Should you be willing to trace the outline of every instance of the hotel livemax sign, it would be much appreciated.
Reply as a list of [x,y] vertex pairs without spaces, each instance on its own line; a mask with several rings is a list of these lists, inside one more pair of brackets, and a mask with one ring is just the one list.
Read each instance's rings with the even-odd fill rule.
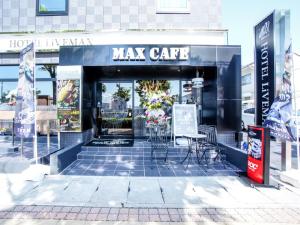
[[262,125],[264,121],[268,115],[269,110],[274,100],[275,90],[275,83],[274,50],[274,12],[257,25],[255,27],[255,54],[256,76],[256,125]]

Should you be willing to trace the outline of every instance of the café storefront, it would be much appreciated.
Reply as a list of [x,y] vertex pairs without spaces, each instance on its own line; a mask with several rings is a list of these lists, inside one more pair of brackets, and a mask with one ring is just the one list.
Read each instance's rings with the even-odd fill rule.
[[[216,125],[220,137],[233,136],[240,131],[241,111],[241,46],[191,45],[94,45],[92,46],[64,46],[59,49],[59,65],[57,71],[57,102],[58,116],[60,120],[61,136],[61,147],[80,142],[86,142],[93,138],[130,139],[143,138],[147,136],[147,129],[145,125],[145,100],[151,91],[155,93],[163,93],[163,100],[160,104],[167,104],[167,99],[172,99],[171,104],[186,104],[193,103],[197,104],[198,124]],[[203,88],[193,88],[193,78],[203,78]],[[172,117],[172,107],[166,107],[166,115]]]

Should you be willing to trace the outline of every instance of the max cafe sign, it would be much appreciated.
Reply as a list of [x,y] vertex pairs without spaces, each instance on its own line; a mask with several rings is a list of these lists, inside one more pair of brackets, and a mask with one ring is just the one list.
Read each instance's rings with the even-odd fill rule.
[[152,47],[148,48],[142,47],[118,47],[120,48],[115,47],[117,48],[112,48],[112,59],[115,61],[150,61],[148,60],[155,61],[185,61],[189,60],[190,47]]

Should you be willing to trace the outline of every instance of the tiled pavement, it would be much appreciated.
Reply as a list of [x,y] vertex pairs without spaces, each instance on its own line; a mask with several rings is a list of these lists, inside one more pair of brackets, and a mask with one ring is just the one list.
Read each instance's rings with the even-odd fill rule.
[[188,165],[187,159],[183,164],[181,163],[187,153],[187,148],[177,148],[169,147],[168,160],[164,162],[165,152],[156,150],[154,160],[151,160],[151,149],[148,142],[144,141],[135,141],[135,145],[132,147],[91,147],[83,146],[81,151],[78,155],[78,159],[65,169],[61,174],[66,175],[104,176],[143,176],[148,177],[159,176],[163,177],[186,176],[236,176],[240,171],[238,168],[226,161],[220,162],[207,163],[203,159],[199,165],[195,153],[192,157]]
[[0,211],[0,225],[2,220],[11,219],[61,220],[102,221],[144,222],[201,222],[234,223],[255,223],[259,224],[274,223],[287,223],[300,224],[300,208],[246,208],[242,209],[236,208],[196,208],[192,209],[172,208],[110,208],[84,207],[75,207],[53,206],[25,206],[19,205],[9,209]]
[[120,162],[111,160],[77,160],[68,167],[60,174],[67,175],[74,175],[97,176],[143,176],[147,177],[166,176],[170,177],[179,176],[237,176],[240,170],[231,164],[227,162],[222,163],[216,162],[210,165],[203,164],[199,165],[194,162],[187,166],[187,168],[185,164],[181,164],[179,160],[170,160],[166,163],[163,161],[139,160],[132,160],[124,162],[125,161]]

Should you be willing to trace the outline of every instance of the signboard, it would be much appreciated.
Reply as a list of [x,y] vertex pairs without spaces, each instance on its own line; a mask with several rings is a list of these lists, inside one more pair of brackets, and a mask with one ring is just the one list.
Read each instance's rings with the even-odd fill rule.
[[275,81],[274,48],[274,13],[272,13],[257,25],[254,27],[255,33],[255,55],[256,89],[256,124],[261,125],[263,124],[268,114],[270,107],[274,100],[275,90]]
[[60,124],[60,132],[82,132],[81,115],[81,89],[81,66],[59,66],[57,70],[58,71],[57,78],[57,116],[59,120]]
[[15,132],[16,136],[22,138],[26,138],[35,136],[35,109],[34,86],[34,71],[35,63],[34,44],[32,43],[21,51],[20,56],[19,78],[18,82],[16,102],[15,121]]
[[115,45],[109,48],[110,65],[118,64],[116,65],[144,65],[146,64],[153,65],[154,61],[156,64],[185,65],[189,65],[190,61],[190,46],[182,45]]
[[148,48],[141,46],[137,47],[118,47],[112,48],[112,59],[115,61],[145,61],[147,58],[147,61],[151,60],[152,61],[185,61],[189,59],[189,54],[190,50],[189,47],[156,47]]
[[194,104],[175,104],[174,103],[172,112],[173,114],[173,127],[174,137],[179,136],[181,136],[189,134],[197,134],[198,132],[197,122],[196,105]]
[[247,174],[249,178],[258,183],[265,184],[269,184],[269,178],[270,156],[270,142],[269,129],[261,127],[249,126],[248,129],[248,157]]

